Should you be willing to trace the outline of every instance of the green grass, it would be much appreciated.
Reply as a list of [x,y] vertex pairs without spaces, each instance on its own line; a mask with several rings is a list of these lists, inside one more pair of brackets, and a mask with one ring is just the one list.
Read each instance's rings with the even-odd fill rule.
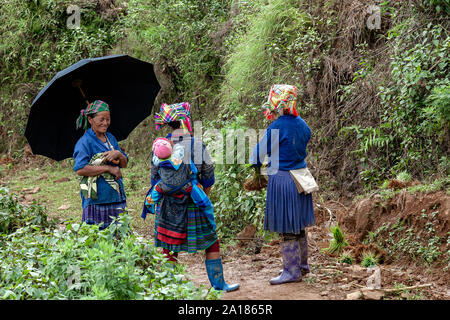
[[332,255],[335,254],[339,254],[348,244],[341,230],[338,225],[335,226],[331,228],[330,229],[330,233],[331,231],[333,235],[333,239],[330,242],[330,244],[328,248],[326,248],[322,249],[322,251]]
[[[33,199],[45,206],[52,217],[57,217],[64,220],[76,217],[76,212],[81,212],[81,201],[79,193],[78,181],[76,176],[73,171],[71,166],[66,164],[65,168],[63,163],[55,163],[51,165],[47,164],[42,167],[31,167],[26,170],[22,170],[19,168],[14,168],[10,171],[7,180],[3,179],[4,185],[8,187],[11,192],[24,195],[23,189],[32,189],[39,186],[40,191],[31,195]],[[67,178],[70,180],[65,182],[55,183],[54,181],[62,178]],[[57,210],[63,205],[70,205],[70,208],[66,210]]]
[[[389,189],[388,186],[389,180],[385,180],[379,187],[379,188],[371,190],[363,194],[358,195],[353,199],[353,203],[355,203],[366,198],[368,198],[376,194],[380,195],[383,200],[386,201],[401,193],[406,190],[413,194],[421,192],[424,193],[428,193],[440,191],[445,191],[447,195],[450,195],[450,176],[446,176],[444,177],[440,177],[424,181],[417,185],[413,185],[403,189]],[[399,180],[403,179],[407,179],[409,175],[402,173],[398,175],[395,178]]]
[[[438,263],[445,264],[445,253],[439,248],[442,244],[449,240],[444,237],[437,236],[434,228],[439,222],[436,215],[437,211],[433,212],[429,221],[425,223],[423,231],[427,233],[420,235],[407,223],[400,219],[393,223],[386,223],[373,232],[370,232],[363,243],[375,243],[381,248],[386,251],[388,255],[396,260],[406,256],[420,264],[430,265],[436,262]],[[420,219],[428,219],[423,213]],[[370,264],[370,256],[366,261]]]
[[400,181],[408,182],[412,181],[412,177],[411,176],[408,172],[404,171],[401,171],[403,172],[399,172],[396,176],[396,179]]
[[411,186],[406,189],[411,193],[422,192],[426,193],[439,191],[441,190],[445,190],[447,195],[450,195],[450,188],[449,190],[450,182],[450,177],[447,176],[447,177],[435,179],[434,181],[427,183],[420,184],[416,186]]
[[[260,111],[260,104],[266,96],[272,84],[277,83],[294,82],[285,77],[295,75],[292,64],[286,56],[288,50],[287,46],[294,43],[294,40],[300,37],[300,33],[307,30],[311,23],[311,19],[307,13],[298,9],[299,1],[272,0],[266,3],[261,2],[259,11],[251,15],[251,22],[246,33],[235,39],[233,47],[224,67],[225,71],[225,81],[221,89],[221,99],[226,107],[223,112],[233,112],[235,117],[241,109],[243,104],[251,105],[251,111],[247,108],[247,114],[253,113],[257,115]],[[295,52],[302,51],[303,47]],[[258,105],[254,105],[255,101]]]
[[363,253],[361,264],[362,266],[367,268],[371,267],[376,266],[379,264],[379,258],[377,255],[370,251],[368,251]]
[[352,265],[354,261],[352,256],[350,252],[349,251],[345,251],[344,250],[338,259],[338,262],[347,264]]
[[[45,207],[50,218],[55,218],[64,223],[70,221],[81,222],[82,211],[79,184],[79,177],[73,172],[73,159],[67,159],[60,162],[56,162],[48,160],[44,161],[44,165],[33,164],[26,168],[15,166],[10,170],[5,166],[2,166],[0,185],[8,188],[11,192],[25,196],[24,189],[31,189],[39,187],[40,191],[31,195],[36,201]],[[131,156],[128,167],[122,170],[124,185],[127,196],[128,213],[132,216],[132,226],[141,235],[147,237],[153,236],[154,222],[154,215],[148,215],[145,221],[140,217],[144,198],[150,186],[150,168],[146,166],[148,162],[144,159],[134,159]],[[64,182],[56,183],[54,181],[62,178],[67,178],[70,180]],[[64,205],[71,206],[65,210],[58,209]],[[46,179],[42,178],[46,175]]]

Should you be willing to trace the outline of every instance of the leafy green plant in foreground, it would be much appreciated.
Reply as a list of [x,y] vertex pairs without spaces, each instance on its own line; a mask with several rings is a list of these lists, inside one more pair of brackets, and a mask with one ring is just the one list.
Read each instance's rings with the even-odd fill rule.
[[47,220],[47,215],[43,207],[36,204],[26,207],[19,203],[19,199],[17,196],[9,194],[8,188],[0,188],[0,233],[9,233],[25,225],[30,224],[47,227],[51,224]]
[[220,295],[217,291],[197,287],[186,278],[184,268],[179,265],[175,266],[168,264],[163,254],[158,252],[154,246],[133,232],[130,227],[131,216],[123,214],[107,228],[101,231],[97,225],[69,223],[64,230],[31,224],[20,227],[10,234],[2,233],[0,237],[0,299],[169,299],[217,299]]

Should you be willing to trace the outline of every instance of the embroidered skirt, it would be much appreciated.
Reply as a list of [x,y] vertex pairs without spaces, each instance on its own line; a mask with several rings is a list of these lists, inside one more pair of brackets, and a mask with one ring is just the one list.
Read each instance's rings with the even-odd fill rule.
[[313,207],[312,194],[299,194],[296,187],[295,183],[290,175],[289,171],[278,171],[278,173],[273,175],[269,175],[267,190],[264,229],[270,231],[280,233],[291,233],[298,234],[307,227],[315,224],[314,208]]
[[194,204],[192,199],[190,197],[187,205],[185,239],[181,244],[180,241],[174,241],[169,237],[167,237],[167,233],[163,234],[157,231],[160,226],[159,219],[161,215],[161,201],[156,205],[155,224],[155,246],[164,248],[174,252],[184,251],[190,253],[194,253],[197,251],[205,250],[217,241],[217,235],[214,228],[204,213]]
[[109,204],[98,204],[90,205],[83,209],[82,218],[82,222],[89,224],[101,224],[99,229],[102,230],[108,227],[112,221],[112,217],[116,218],[125,210],[127,206],[126,201],[122,202]]

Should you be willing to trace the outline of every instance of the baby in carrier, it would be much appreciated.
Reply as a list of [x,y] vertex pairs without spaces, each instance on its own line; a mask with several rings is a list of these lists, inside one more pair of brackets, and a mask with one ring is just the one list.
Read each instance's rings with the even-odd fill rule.
[[169,140],[165,138],[158,138],[154,140],[152,150],[154,155],[152,160],[154,165],[158,167],[158,172],[161,179],[155,184],[147,196],[145,201],[145,205],[150,213],[155,213],[155,209],[157,202],[161,199],[163,195],[171,195],[177,197],[185,195],[190,196],[195,204],[199,207],[200,211],[204,212],[215,229],[215,224],[213,214],[213,207],[211,201],[201,187],[196,178],[197,170],[191,160],[189,165],[183,164],[184,148],[180,143],[175,145]]

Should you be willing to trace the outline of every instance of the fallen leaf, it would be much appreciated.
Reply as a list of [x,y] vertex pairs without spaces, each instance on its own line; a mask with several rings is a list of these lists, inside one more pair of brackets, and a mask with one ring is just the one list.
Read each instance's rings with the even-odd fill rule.
[[40,191],[41,190],[39,186],[34,188],[29,192],[32,194],[34,194]]
[[47,173],[43,173],[40,177],[35,180],[47,180],[48,178],[48,174]]
[[60,210],[66,210],[70,208],[70,204],[65,204],[61,206],[57,209]]
[[40,187],[37,187],[33,188],[24,188],[20,191],[23,193],[28,194],[34,194],[40,191]]
[[70,179],[66,177],[65,177],[52,181],[55,183],[59,183],[63,182],[70,181]]

